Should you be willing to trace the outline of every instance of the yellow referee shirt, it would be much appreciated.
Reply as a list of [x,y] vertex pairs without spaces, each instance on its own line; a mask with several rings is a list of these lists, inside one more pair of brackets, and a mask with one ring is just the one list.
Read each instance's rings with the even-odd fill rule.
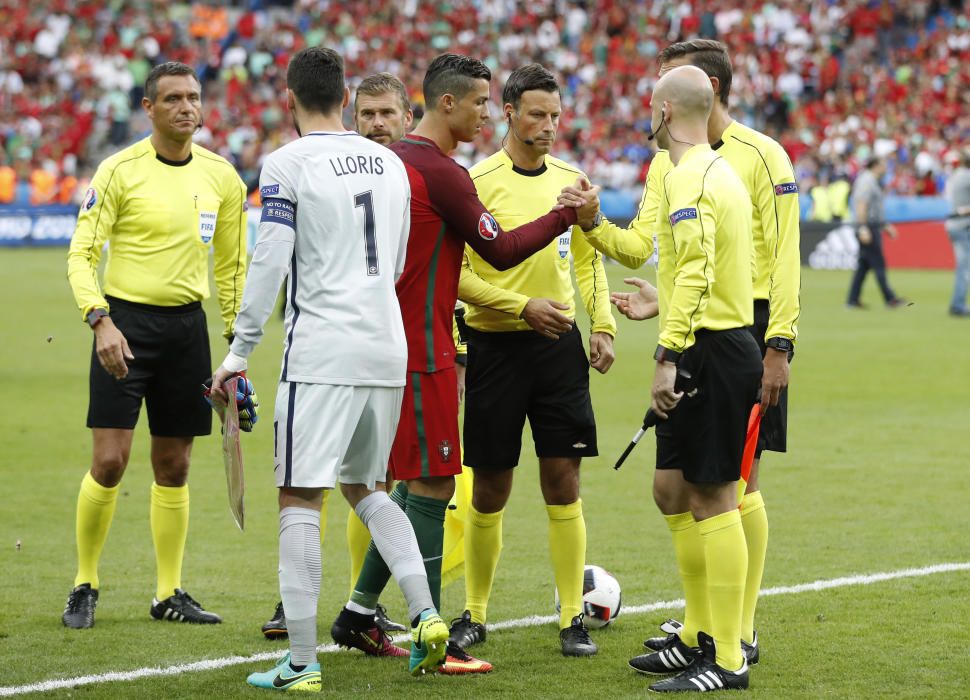
[[770,317],[765,339],[780,337],[796,340],[797,322],[800,312],[800,267],[799,192],[791,162],[781,145],[769,137],[736,121],[732,121],[712,148],[730,164],[746,187],[753,204],[752,229],[755,262],[754,299],[769,300]]
[[[148,137],[106,159],[101,163],[81,206],[68,257],[68,277],[82,317],[96,307],[109,308],[104,294],[139,303],[161,306],[180,306],[210,297],[208,262],[210,245],[214,252],[214,274],[226,337],[230,336],[241,303],[246,266],[246,189],[230,162],[195,144],[189,162],[177,165],[158,157]],[[102,290],[99,284],[97,270],[105,242],[109,246]]]
[[655,251],[655,225],[663,184],[663,178],[672,167],[667,151],[662,150],[657,152],[652,160],[640,204],[636,215],[626,230],[604,218],[601,224],[585,234],[586,238],[596,249],[620,262],[624,266],[635,269],[646,263]]
[[[769,300],[770,318],[765,338],[782,337],[793,340],[797,339],[797,322],[800,312],[800,269],[798,188],[791,163],[784,149],[770,137],[734,121],[724,131],[720,140],[711,147],[727,160],[745,185],[753,204],[751,231],[754,255],[754,299]],[[652,161],[639,212],[628,230],[606,221],[586,235],[597,249],[631,268],[640,267],[653,253],[653,225],[664,177],[673,167],[667,151],[659,151]]]
[[[609,292],[602,258],[585,238],[578,225],[563,232],[558,239],[508,271],[498,271],[467,246],[459,286],[459,298],[466,302],[466,323],[472,328],[484,331],[519,331],[531,329],[519,316],[530,298],[542,296],[571,306],[563,314],[575,319],[575,310],[572,305],[575,294],[570,269],[571,254],[581,297],[592,322],[591,333],[602,332],[615,336],[616,326],[610,309]],[[542,167],[531,172],[517,167],[502,149],[469,170],[480,199],[504,229],[509,230],[531,221],[548,212],[565,186],[572,185],[582,173],[559,159],[547,155]]]
[[715,154],[707,144],[690,147],[675,167],[664,178],[662,195],[657,211],[656,230],[659,262],[657,275],[660,310],[659,345],[681,353],[694,344],[696,330],[700,329],[725,330],[750,326],[753,322],[751,215],[750,199],[744,186],[725,159]]

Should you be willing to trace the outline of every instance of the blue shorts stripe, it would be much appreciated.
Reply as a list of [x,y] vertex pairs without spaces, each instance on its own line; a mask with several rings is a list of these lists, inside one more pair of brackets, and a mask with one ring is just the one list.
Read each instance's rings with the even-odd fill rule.
[[290,383],[289,388],[286,428],[286,443],[285,466],[284,487],[290,487],[292,479],[293,432],[293,428],[295,408],[296,383]]
[[300,310],[296,300],[298,285],[296,254],[295,249],[291,261],[291,269],[289,278],[290,292],[290,304],[293,312],[290,330],[287,337],[286,344],[286,348],[283,359],[282,380],[287,381],[288,364],[288,360],[294,337],[295,326],[300,314]]

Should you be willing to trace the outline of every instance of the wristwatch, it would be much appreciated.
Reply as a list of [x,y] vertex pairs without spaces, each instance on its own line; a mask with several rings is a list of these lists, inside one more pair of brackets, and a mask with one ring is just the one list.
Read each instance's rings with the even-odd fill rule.
[[587,233],[600,226],[604,219],[603,215],[601,211],[597,211],[591,226],[588,228],[582,227],[582,230]]
[[765,342],[766,346],[782,352],[789,353],[794,350],[794,344],[790,339],[782,337],[772,337]]
[[670,362],[676,364],[679,360],[682,353],[677,352],[669,349],[664,346],[658,344],[658,345],[654,354],[654,359],[658,362]]
[[86,315],[85,320],[92,329],[100,322],[102,318],[109,316],[109,314],[107,310],[103,308],[94,308]]

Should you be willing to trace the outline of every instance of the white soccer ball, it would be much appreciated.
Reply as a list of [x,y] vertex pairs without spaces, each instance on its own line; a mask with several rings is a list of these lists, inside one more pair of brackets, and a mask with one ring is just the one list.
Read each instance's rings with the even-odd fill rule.
[[[586,565],[584,572],[583,595],[584,621],[587,628],[596,629],[607,626],[619,615],[621,608],[621,589],[617,580],[611,573],[596,565]],[[555,611],[560,612],[560,602],[558,588],[555,592]]]

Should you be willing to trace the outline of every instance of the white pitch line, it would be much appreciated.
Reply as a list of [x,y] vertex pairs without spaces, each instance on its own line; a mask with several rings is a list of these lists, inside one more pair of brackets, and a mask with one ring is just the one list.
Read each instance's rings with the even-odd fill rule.
[[[257,653],[247,656],[232,656],[164,667],[146,667],[130,671],[118,671],[61,679],[55,679],[26,685],[0,687],[0,697],[56,690],[92,684],[115,682],[127,682],[148,677],[158,677],[225,668],[225,667],[280,659],[281,651]],[[762,590],[761,596],[785,595],[819,591],[850,586],[867,585],[896,579],[920,577],[943,573],[970,571],[970,562],[945,563],[924,567],[842,577],[789,586],[780,586]],[[529,616],[488,625],[490,631],[537,626],[557,622],[558,616]],[[684,606],[683,598],[623,608],[623,615],[635,615],[659,610],[676,609]],[[340,649],[334,644],[318,646],[319,653],[333,653]],[[408,639],[405,634],[394,641]]]

